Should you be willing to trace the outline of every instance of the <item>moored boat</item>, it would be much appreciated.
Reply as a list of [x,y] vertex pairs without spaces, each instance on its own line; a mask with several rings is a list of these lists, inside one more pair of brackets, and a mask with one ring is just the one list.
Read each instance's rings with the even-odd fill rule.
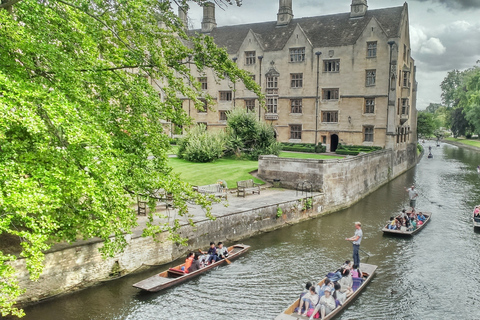
[[[332,319],[346,308],[350,303],[356,299],[356,298],[372,279],[377,267],[376,265],[361,263],[359,268],[361,271],[363,276],[362,278],[362,282],[358,288],[345,300],[344,304],[337,307],[329,314],[321,320],[327,320]],[[274,319],[277,320],[300,320],[309,319],[309,317],[299,315],[295,312],[295,308],[299,307],[300,299],[298,299],[285,310]],[[324,278],[319,282],[319,286],[323,284],[326,278]]]
[[426,219],[425,220],[423,224],[419,226],[417,226],[415,230],[411,229],[407,229],[406,227],[402,227],[400,230],[396,230],[388,229],[388,227],[389,223],[388,222],[382,230],[385,234],[399,235],[412,236],[421,231],[430,220],[433,213],[429,212],[422,212]]
[[224,259],[208,265],[194,272],[186,273],[182,270],[183,264],[176,266],[165,271],[143,280],[132,285],[135,286],[133,287],[151,292],[156,292],[178,284],[188,280],[216,267],[224,264],[239,257],[247,251],[250,247],[250,246],[242,244],[237,244],[232,246],[228,247],[229,254],[227,259]]

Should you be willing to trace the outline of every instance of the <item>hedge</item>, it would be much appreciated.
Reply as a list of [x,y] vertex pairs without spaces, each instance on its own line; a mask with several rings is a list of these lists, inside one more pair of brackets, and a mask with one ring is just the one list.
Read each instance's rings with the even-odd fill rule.
[[326,147],[319,144],[317,145],[309,143],[281,143],[281,149],[284,151],[302,152],[311,153],[321,153],[326,151]]

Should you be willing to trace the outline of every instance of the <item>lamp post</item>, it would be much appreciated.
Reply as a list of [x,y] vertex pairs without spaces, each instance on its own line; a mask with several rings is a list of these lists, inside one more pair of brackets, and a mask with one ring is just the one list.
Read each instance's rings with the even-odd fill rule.
[[[236,102],[236,81],[234,78],[234,80],[233,87],[234,85],[233,92],[233,106],[235,110]],[[237,57],[235,57],[232,59],[235,64],[236,64],[237,60]]]
[[315,54],[317,57],[317,73],[316,78],[317,76],[316,87],[316,96],[315,113],[316,111],[315,120],[315,145],[319,144],[318,143],[318,122],[319,102],[319,60],[321,54],[323,54],[319,51],[318,50]]
[[[261,80],[262,70],[262,64],[263,56],[258,56],[259,64],[259,80],[260,92],[262,87],[262,85],[260,84],[262,84]],[[259,103],[259,122],[261,119],[261,108]]]
[[392,83],[392,58],[393,46],[395,43],[395,41],[391,40],[387,42],[390,48],[390,52],[389,69],[389,78],[387,94],[388,103],[387,104],[387,117],[386,132],[388,135],[389,131],[389,107],[391,104],[390,94]]

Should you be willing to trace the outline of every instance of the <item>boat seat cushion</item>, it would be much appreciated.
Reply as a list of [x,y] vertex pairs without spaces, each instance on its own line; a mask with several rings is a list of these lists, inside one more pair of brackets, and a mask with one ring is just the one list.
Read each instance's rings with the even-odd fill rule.
[[363,278],[353,277],[352,280],[353,278],[353,283],[352,287],[353,291],[356,291],[362,284],[364,280]]
[[169,268],[169,272],[180,275],[184,275],[185,273],[184,271],[174,268]]

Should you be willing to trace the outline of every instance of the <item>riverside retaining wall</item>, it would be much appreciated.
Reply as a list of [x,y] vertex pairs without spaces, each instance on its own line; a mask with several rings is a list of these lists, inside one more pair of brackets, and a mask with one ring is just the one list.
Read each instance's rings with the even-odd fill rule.
[[339,159],[320,160],[314,159],[297,159],[281,158],[274,156],[260,156],[258,175],[262,180],[275,182],[286,188],[296,188],[305,181],[312,185],[314,190],[324,192],[323,206],[325,211],[331,212],[348,206],[359,200],[402,173],[415,166],[417,157],[416,144],[409,144],[405,150],[381,150],[356,156]]
[[[247,238],[259,233],[279,228],[287,224],[294,223],[315,217],[322,214],[323,194],[307,194],[312,200],[310,209],[305,210],[306,198],[299,198],[270,205],[261,206],[253,209],[243,210],[219,216],[213,221],[206,218],[196,222],[193,226],[186,224],[182,225],[179,231],[180,235],[189,239],[187,247],[177,244],[167,239],[168,234],[164,233],[159,235],[156,241],[149,237],[127,235],[128,245],[124,252],[112,258],[103,259],[98,249],[102,246],[102,241],[90,241],[53,250],[45,254],[45,265],[44,270],[38,281],[32,282],[26,269],[25,260],[21,258],[11,263],[17,271],[17,276],[21,287],[27,290],[19,299],[19,304],[24,304],[86,287],[110,278],[112,272],[121,270],[124,274],[134,272],[147,265],[155,265],[167,263],[184,255],[188,251],[195,251],[199,248],[207,248],[211,241],[226,241],[230,244],[241,239]],[[277,218],[278,207],[283,214]]]

